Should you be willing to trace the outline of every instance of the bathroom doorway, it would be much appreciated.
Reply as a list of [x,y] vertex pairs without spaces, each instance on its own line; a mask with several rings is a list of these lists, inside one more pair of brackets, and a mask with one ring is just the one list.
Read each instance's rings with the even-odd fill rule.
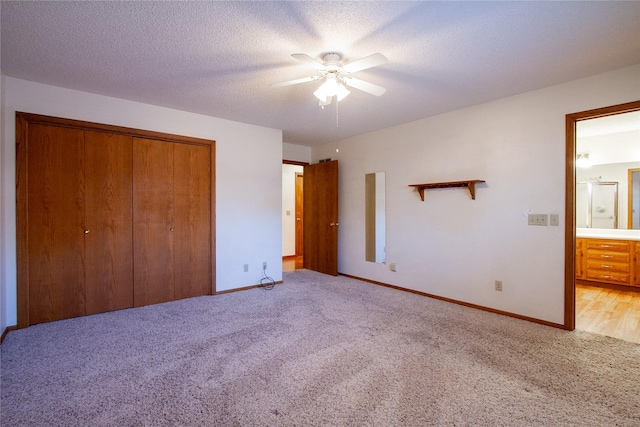
[[[593,274],[593,245],[605,242],[606,237],[625,241],[636,238],[636,230],[627,231],[633,211],[632,190],[628,171],[640,165],[640,101],[566,115],[566,222],[565,273],[565,328],[570,330],[577,329],[616,337],[636,342],[640,341],[640,332],[637,327],[629,327],[629,322],[624,319],[640,314],[640,287],[636,286],[633,260],[624,261],[633,255],[635,244],[633,239],[626,254],[614,263],[607,263],[606,267],[620,270],[621,276],[617,277],[613,274],[603,274],[600,279]],[[600,257],[603,253],[598,247],[596,252]]]

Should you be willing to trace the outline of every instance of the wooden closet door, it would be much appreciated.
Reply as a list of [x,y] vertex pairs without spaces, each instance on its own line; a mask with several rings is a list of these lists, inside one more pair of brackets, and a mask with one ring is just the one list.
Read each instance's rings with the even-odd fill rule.
[[92,314],[133,307],[132,188],[132,137],[107,133],[85,131],[85,248],[86,266],[85,270],[86,314]]
[[29,124],[27,157],[28,171],[27,213],[28,253],[28,324],[34,324],[85,315],[84,272],[84,211],[84,131],[37,124]]
[[211,146],[206,146],[183,144],[174,144],[174,216],[175,222],[174,245],[175,298],[179,299],[212,294],[211,225]]
[[134,306],[141,306],[174,300],[173,241],[173,150],[174,144],[157,140],[134,138],[133,145],[133,206],[134,218],[133,222],[134,246]]

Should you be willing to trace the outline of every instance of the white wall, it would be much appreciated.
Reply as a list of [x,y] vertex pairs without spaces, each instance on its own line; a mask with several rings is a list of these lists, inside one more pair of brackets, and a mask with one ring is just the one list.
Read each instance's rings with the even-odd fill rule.
[[311,162],[311,148],[306,146],[288,143],[283,143],[283,160],[296,161],[298,162],[309,163]]
[[[640,65],[623,69],[417,121],[340,141],[340,153],[336,155],[333,143],[312,150],[314,162],[327,156],[339,159],[339,272],[560,324],[564,323],[565,114],[632,101],[640,99]],[[364,213],[365,173],[386,171],[387,204],[387,264],[365,263]],[[476,189],[476,200],[472,200],[467,189],[456,188],[426,191],[424,203],[410,184],[461,180],[480,179],[487,181]],[[560,214],[561,227],[528,227],[525,213],[535,212]],[[503,292],[494,291],[494,280],[503,280]],[[388,263],[397,263],[397,272],[390,272]],[[341,109],[349,108],[347,99]]]
[[[3,101],[6,107],[3,113],[2,200],[2,261],[5,268],[2,279],[3,312],[5,317],[3,327],[16,324],[15,187],[15,112],[19,111],[95,122],[216,140],[216,286],[219,291],[254,285],[262,278],[262,261],[268,261],[269,275],[277,281],[282,279],[281,255],[282,251],[281,211],[282,131],[165,108],[50,86],[6,77]],[[249,264],[249,273],[243,273],[243,264]]]
[[296,225],[295,206],[295,187],[296,173],[303,173],[303,166],[284,164],[282,167],[282,228],[283,232],[282,255],[287,256],[295,255],[295,229]]
[[1,131],[5,126],[5,98],[4,94],[5,88],[5,77],[0,69],[0,168],[0,263],[0,334],[4,331],[8,325],[7,312],[5,308],[7,299],[7,284],[8,274],[6,265],[7,257],[5,255],[9,250],[9,245],[6,243],[7,237],[5,216],[9,202],[5,196],[5,187],[6,177],[8,173],[5,163],[5,152],[6,148],[5,143],[5,133]]

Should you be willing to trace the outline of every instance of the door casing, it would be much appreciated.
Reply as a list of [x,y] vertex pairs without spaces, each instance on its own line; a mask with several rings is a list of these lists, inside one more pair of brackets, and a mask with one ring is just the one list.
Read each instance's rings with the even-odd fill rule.
[[580,121],[640,110],[640,100],[627,103],[620,104],[566,115],[566,138],[565,211],[565,280],[564,329],[575,330],[575,262],[576,250],[575,207],[575,184],[576,178],[575,171],[576,149],[576,123]]

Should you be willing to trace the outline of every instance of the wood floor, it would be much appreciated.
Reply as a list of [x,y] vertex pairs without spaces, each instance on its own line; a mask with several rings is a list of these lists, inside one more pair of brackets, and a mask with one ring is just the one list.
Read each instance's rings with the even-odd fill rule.
[[640,344],[640,292],[614,290],[600,287],[576,284],[576,329],[613,337]]
[[303,267],[303,260],[302,256],[286,256],[288,257],[283,257],[283,272],[289,272],[294,271],[298,269],[302,269]]

